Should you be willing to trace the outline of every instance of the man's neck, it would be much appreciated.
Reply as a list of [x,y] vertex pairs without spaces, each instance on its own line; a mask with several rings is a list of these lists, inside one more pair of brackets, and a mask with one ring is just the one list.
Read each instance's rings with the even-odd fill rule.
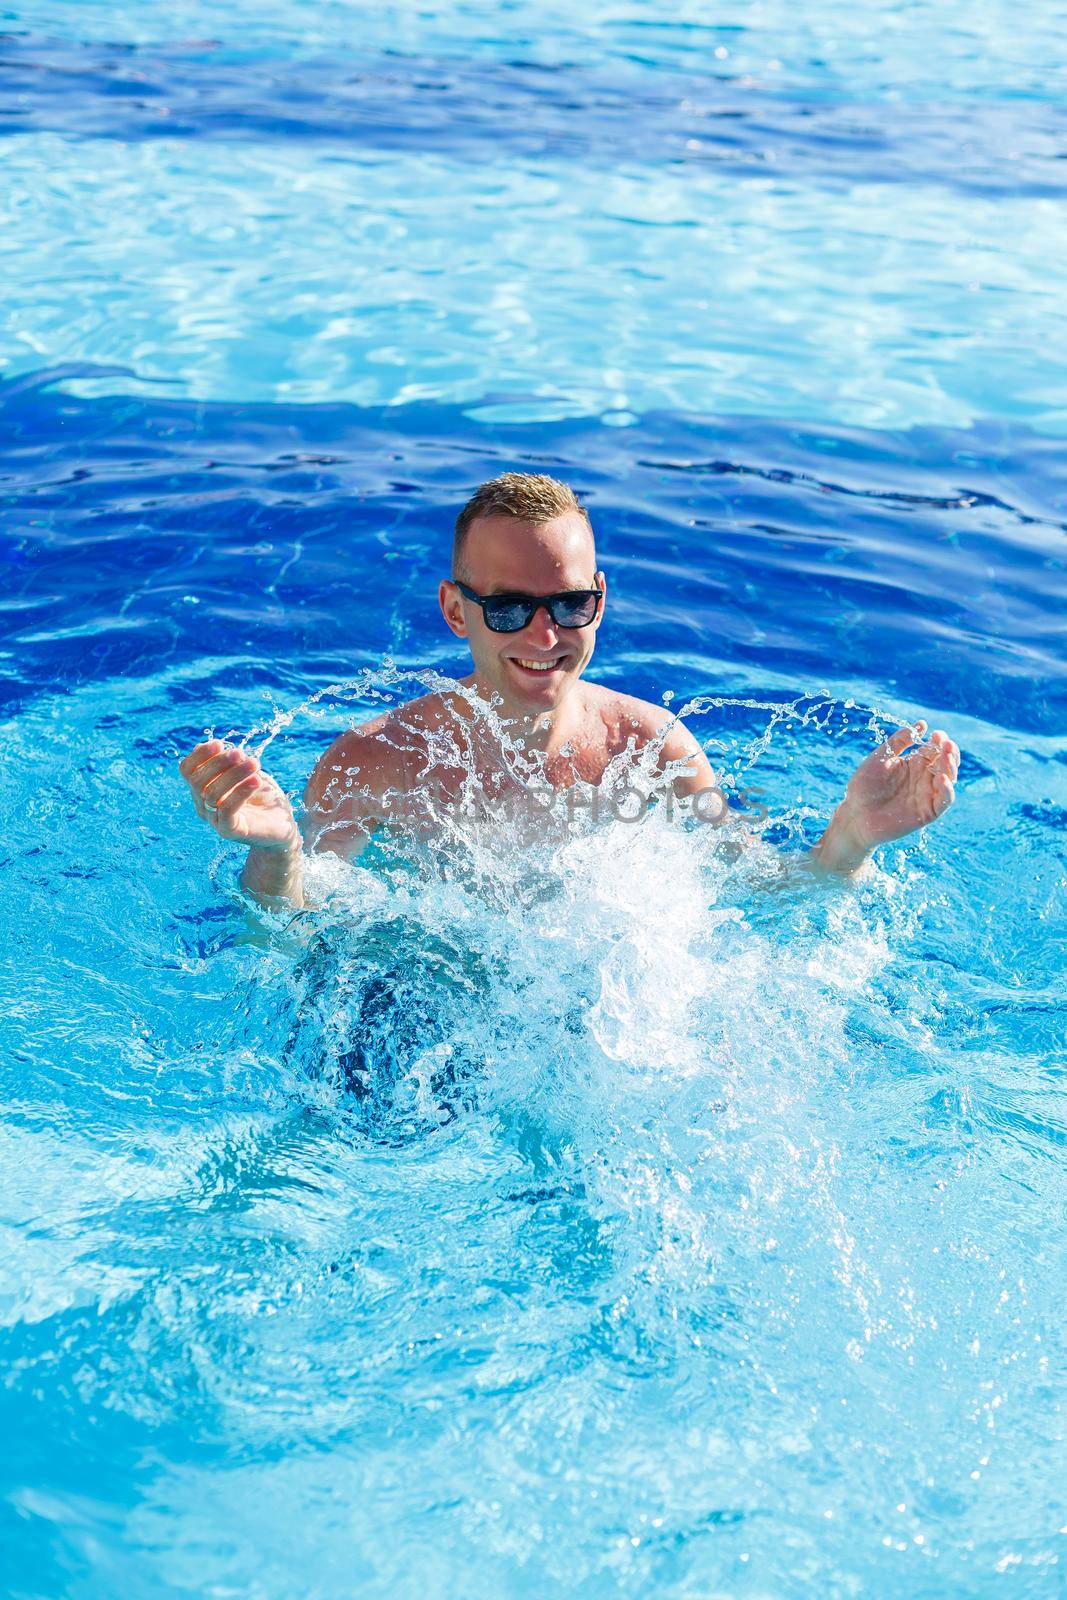
[[[545,756],[555,755],[575,734],[580,726],[583,700],[581,683],[576,683],[561,703],[549,711],[534,713],[505,703],[497,707],[497,715],[502,729],[510,739],[520,740],[527,750],[536,751]],[[475,673],[463,682],[474,688],[487,701],[492,701],[495,691],[480,681]]]

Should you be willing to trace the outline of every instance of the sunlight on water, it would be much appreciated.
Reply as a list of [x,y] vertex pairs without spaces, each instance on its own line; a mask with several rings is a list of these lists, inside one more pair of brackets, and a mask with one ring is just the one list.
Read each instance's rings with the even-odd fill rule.
[[678,0],[667,16],[636,0],[592,0],[578,10],[560,0],[450,0],[430,7],[421,0],[403,0],[380,12],[349,0],[307,0],[297,9],[287,0],[233,0],[222,21],[214,0],[176,0],[164,11],[116,0],[8,0],[3,16],[8,25],[41,34],[107,42],[119,39],[143,46],[183,44],[188,51],[237,62],[253,53],[289,57],[355,49],[471,56],[506,65],[517,55],[544,65],[593,62],[612,66],[677,67],[865,98],[884,94],[899,101],[993,93],[1049,97],[1059,79],[1059,15],[1055,6],[1034,5],[1021,29],[1015,7],[998,0],[976,7],[965,0],[879,0],[860,11],[840,0],[825,0],[800,12],[786,0],[763,0],[710,14],[701,0]]
[[849,190],[796,188],[775,178],[663,169],[606,173],[544,160],[490,170],[433,156],[321,154],[304,146],[153,142],[136,146],[65,141],[51,134],[27,136],[5,146],[7,182],[0,218],[21,232],[0,315],[0,352],[12,373],[68,358],[73,342],[83,360],[130,369],[93,382],[88,391],[128,392],[133,377],[203,399],[355,402],[364,405],[444,398],[465,404],[476,419],[548,418],[657,410],[774,416],[874,426],[964,426],[990,411],[1060,429],[1065,414],[1058,376],[1067,353],[1045,317],[1062,275],[1057,201],[1027,196],[954,199],[939,188],[855,183]]

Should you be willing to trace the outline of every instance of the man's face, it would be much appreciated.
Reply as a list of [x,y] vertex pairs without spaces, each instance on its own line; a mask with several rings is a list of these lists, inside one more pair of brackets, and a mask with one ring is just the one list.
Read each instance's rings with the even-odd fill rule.
[[[536,715],[555,710],[575,685],[592,656],[603,603],[593,623],[581,629],[559,629],[542,606],[522,631],[508,634],[496,633],[486,627],[481,607],[461,595],[452,582],[441,583],[440,602],[447,624],[456,635],[467,639],[480,683],[502,697],[506,708],[516,714]],[[540,595],[604,586],[603,574],[596,572],[593,537],[586,521],[576,513],[568,512],[547,523],[527,523],[502,514],[479,518],[470,526],[463,556],[463,580],[482,597],[494,594]]]

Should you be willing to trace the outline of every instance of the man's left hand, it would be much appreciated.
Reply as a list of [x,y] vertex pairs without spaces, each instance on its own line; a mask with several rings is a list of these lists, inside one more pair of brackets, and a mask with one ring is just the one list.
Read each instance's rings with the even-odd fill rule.
[[878,846],[910,834],[937,819],[953,803],[960,758],[959,748],[943,730],[934,730],[926,743],[918,744],[926,730],[926,722],[919,721],[913,726],[901,726],[863,761],[854,774],[822,840],[813,853],[821,864],[833,870],[853,871]]

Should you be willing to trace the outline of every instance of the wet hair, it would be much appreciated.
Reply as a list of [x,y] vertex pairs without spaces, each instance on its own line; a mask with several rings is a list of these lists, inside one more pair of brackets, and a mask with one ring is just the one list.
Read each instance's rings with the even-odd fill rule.
[[507,472],[480,485],[460,511],[455,524],[452,557],[453,577],[464,577],[463,555],[471,525],[477,518],[494,515],[506,515],[520,521],[538,524],[548,522],[565,513],[573,512],[581,516],[592,531],[589,515],[570,486],[547,475]]

